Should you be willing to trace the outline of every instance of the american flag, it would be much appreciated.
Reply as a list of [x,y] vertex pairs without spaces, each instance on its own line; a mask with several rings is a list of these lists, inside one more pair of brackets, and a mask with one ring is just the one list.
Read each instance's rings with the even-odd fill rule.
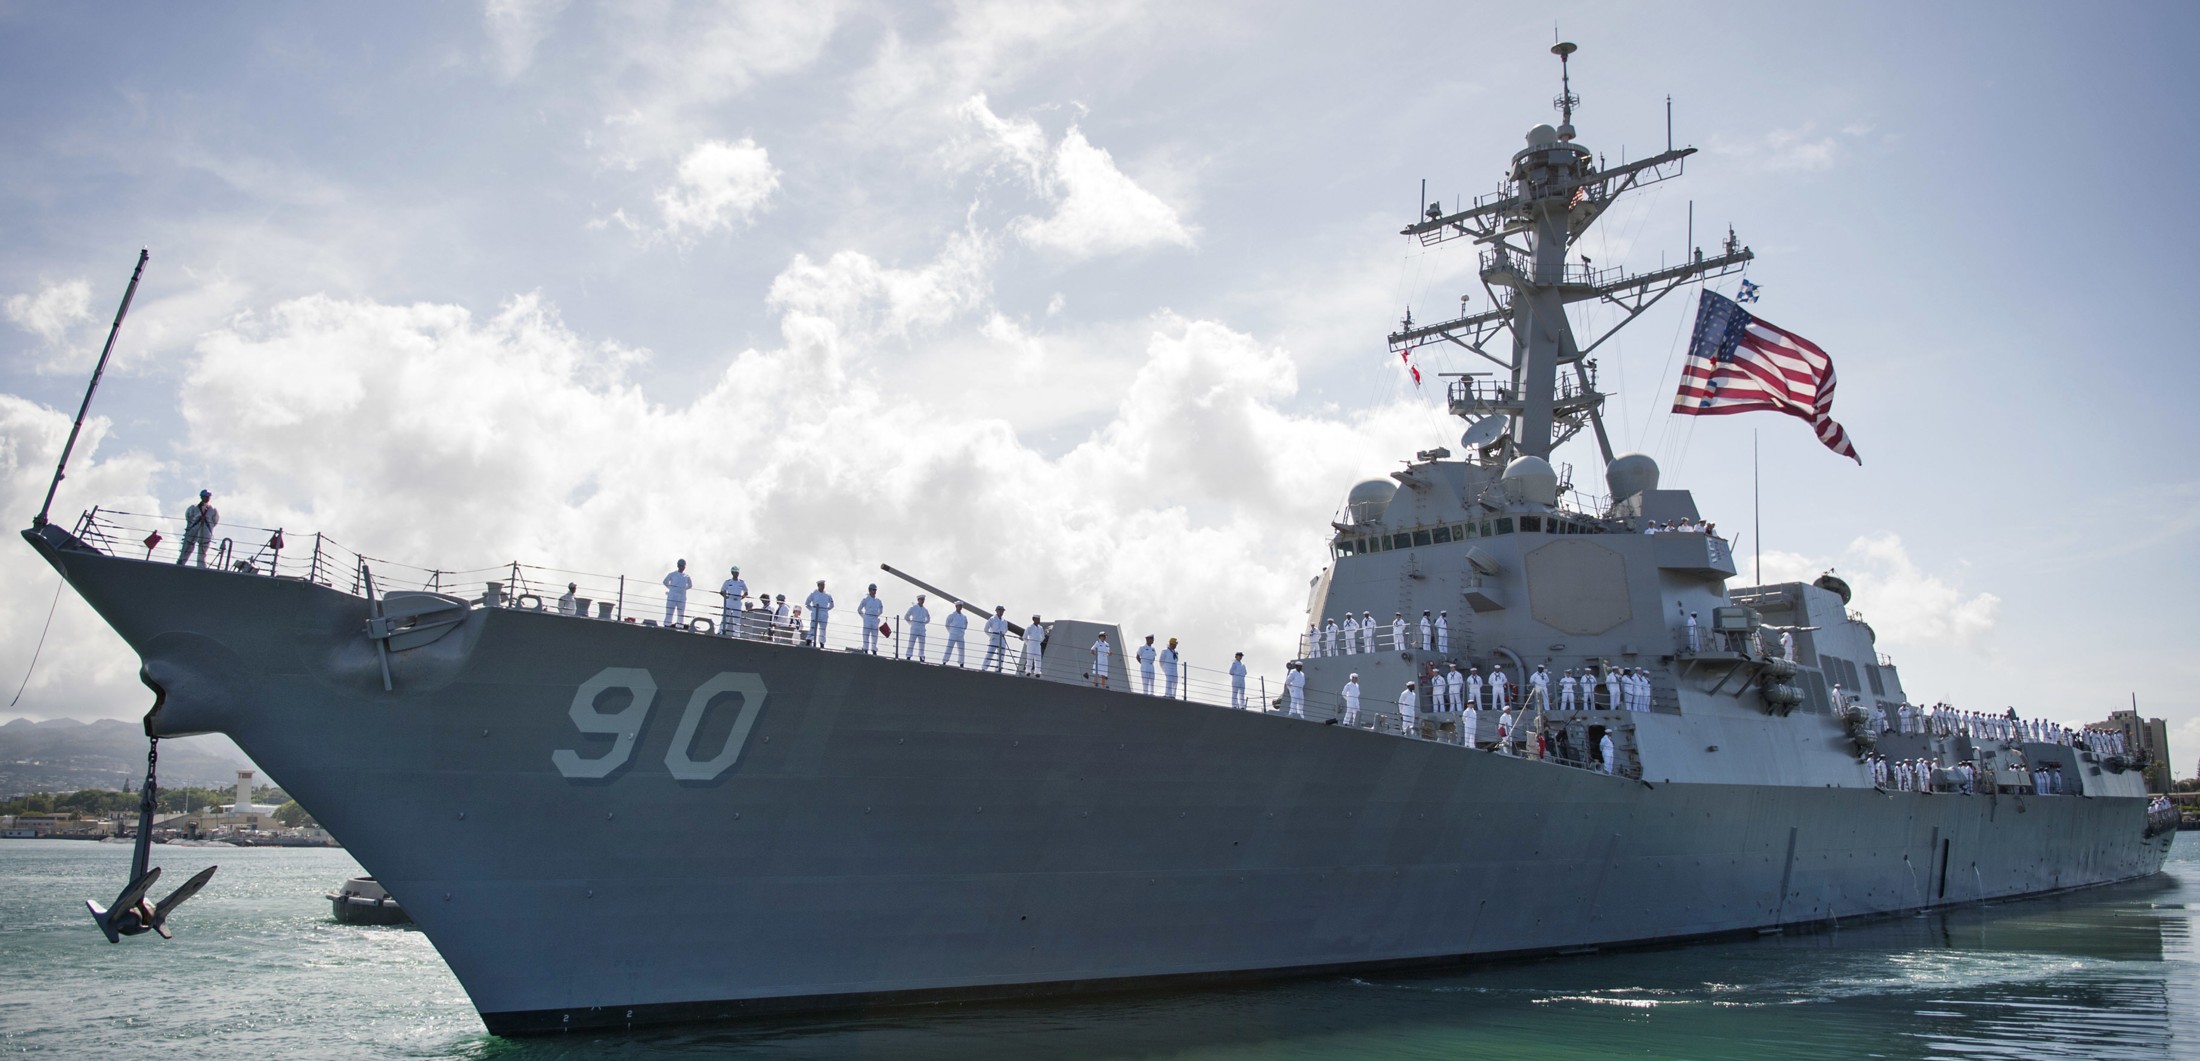
[[1706,289],[1701,297],[1694,335],[1672,412],[1680,415],[1719,415],[1766,410],[1785,413],[1811,423],[1821,442],[1832,451],[1862,463],[1843,428],[1830,417],[1835,388],[1835,371],[1827,354],[1810,341],[1756,318],[1733,301]]

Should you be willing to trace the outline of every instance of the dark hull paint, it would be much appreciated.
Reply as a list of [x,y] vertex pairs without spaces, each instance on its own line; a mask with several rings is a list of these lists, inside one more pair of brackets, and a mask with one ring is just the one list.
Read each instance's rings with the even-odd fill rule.
[[[383,693],[360,599],[315,586],[67,551],[40,548],[146,661],[159,733],[227,732],[406,905],[498,1033],[1233,980],[1684,940],[2084,887],[2157,872],[2170,836],[2144,837],[2146,798],[1923,795],[1837,787],[1644,782],[1347,729],[1069,685],[516,611],[476,610],[457,633],[395,661],[395,692]],[[667,763],[677,720],[693,689],[726,672],[758,675],[769,692],[738,762],[713,782],[675,781]],[[601,756],[614,742],[575,731],[574,690],[606,667],[646,669],[658,690],[626,766],[597,781],[561,777],[551,753]],[[725,741],[725,724],[705,724],[688,749],[698,759]],[[1642,726],[1706,726],[1718,720],[1642,715]]]

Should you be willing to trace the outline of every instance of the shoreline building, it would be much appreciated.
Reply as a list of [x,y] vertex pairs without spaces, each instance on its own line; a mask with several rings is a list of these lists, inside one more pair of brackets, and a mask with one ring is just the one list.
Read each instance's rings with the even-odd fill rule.
[[2124,746],[2132,758],[2146,762],[2144,774],[2149,792],[2159,794],[2172,791],[2172,768],[2167,746],[2166,721],[2159,718],[2143,719],[2135,709],[2112,711],[2108,719],[2087,728],[2117,732],[2124,736]]

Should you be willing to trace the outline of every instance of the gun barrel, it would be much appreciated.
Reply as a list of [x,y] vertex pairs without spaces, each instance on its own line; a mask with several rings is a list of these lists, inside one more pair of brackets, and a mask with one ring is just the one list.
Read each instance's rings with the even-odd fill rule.
[[[990,617],[990,610],[971,603],[957,595],[928,583],[896,568],[889,564],[881,563],[880,569],[913,585],[937,597],[951,602],[959,608],[967,609],[982,617]],[[1007,627],[1010,632],[1020,637],[1024,634],[1023,628],[1011,621]]]

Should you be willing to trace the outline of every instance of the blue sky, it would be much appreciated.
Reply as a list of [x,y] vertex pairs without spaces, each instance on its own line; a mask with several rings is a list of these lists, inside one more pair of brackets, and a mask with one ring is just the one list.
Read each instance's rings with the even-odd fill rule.
[[[95,502],[175,512],[209,484],[231,522],[324,530],[369,552],[450,568],[515,559],[650,575],[679,555],[791,591],[820,576],[856,590],[882,560],[981,595],[1184,637],[1194,663],[1235,652],[1280,667],[1332,512],[1348,486],[1458,432],[1381,343],[1403,309],[1436,320],[1476,289],[1467,253],[1399,238],[1424,178],[1445,201],[1489,191],[1527,127],[1551,119],[1553,22],[1575,42],[1581,141],[1614,161],[1662,148],[1668,94],[1677,141],[1702,147],[1684,177],[1621,202],[1585,247],[1600,262],[1647,268],[1684,252],[1690,202],[1701,245],[1734,228],[1758,252],[1759,312],[1830,351],[1861,469],[1820,450],[1803,424],[1770,415],[1682,421],[1665,415],[1691,297],[1675,296],[1605,348],[1616,444],[1649,452],[1730,532],[1748,527],[1751,435],[1761,445],[1767,576],[1842,571],[1916,698],[2091,721],[2129,700],[2171,720],[2180,776],[2200,753],[2200,685],[2180,604],[2195,597],[2194,375],[2176,252],[2197,235],[2190,199],[2191,5],[1592,5],[1200,5],[562,4],[500,1],[477,6],[0,5],[0,471],[17,514],[31,513],[138,246],[155,255],[97,409],[103,419],[56,507],[70,515]],[[19,714],[131,718],[145,707],[127,651],[67,595]],[[0,559],[16,592],[0,603],[0,674],[23,675],[53,582],[21,549]],[[1595,483],[1595,455],[1578,444],[1560,456]]]

